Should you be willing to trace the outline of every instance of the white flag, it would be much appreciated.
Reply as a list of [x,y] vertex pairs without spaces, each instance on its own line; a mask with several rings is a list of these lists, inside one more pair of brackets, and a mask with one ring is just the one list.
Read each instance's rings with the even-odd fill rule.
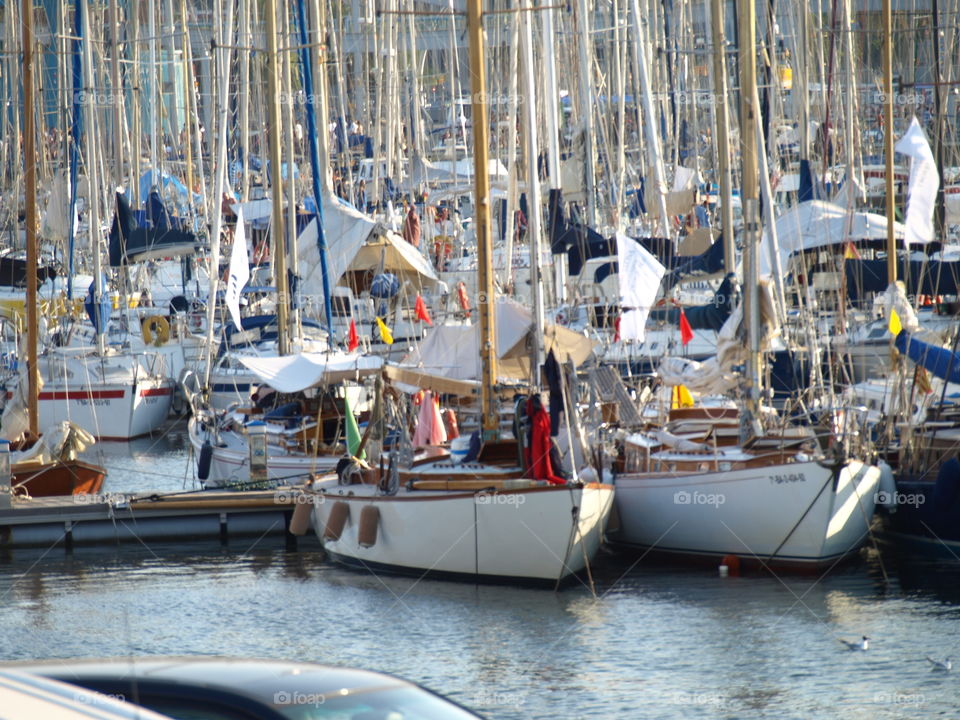
[[242,330],[240,311],[240,297],[241,291],[250,278],[250,273],[245,234],[245,229],[241,205],[236,205],[237,220],[235,235],[230,259],[229,274],[225,296],[225,303],[238,330]]
[[618,275],[620,286],[621,305],[623,313],[620,330],[620,338],[644,341],[644,328],[648,314],[656,299],[662,278],[665,273],[665,267],[636,241],[621,233],[617,233]]
[[911,163],[905,224],[906,228],[905,242],[923,244],[933,241],[934,237],[933,215],[935,202],[940,180],[935,160],[926,137],[916,117],[914,117],[907,131],[896,144],[895,151],[911,157]]

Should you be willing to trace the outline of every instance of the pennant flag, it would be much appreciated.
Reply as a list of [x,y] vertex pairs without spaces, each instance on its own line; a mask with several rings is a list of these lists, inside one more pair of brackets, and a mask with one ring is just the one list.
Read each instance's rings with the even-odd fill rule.
[[914,386],[919,390],[925,394],[929,394],[933,392],[928,373],[924,367],[920,365],[916,365],[914,375]]
[[861,256],[856,247],[852,241],[848,241],[845,245],[844,253],[843,255],[844,259],[861,259]]
[[694,338],[694,333],[688,321],[682,308],[680,310],[679,326],[682,344],[684,347]]
[[916,117],[914,117],[907,131],[896,144],[895,151],[911,157],[911,165],[907,201],[905,242],[909,244],[914,243],[925,244],[934,240],[933,212],[940,179],[935,160],[928,141]]
[[382,341],[389,345],[392,345],[394,341],[391,333],[389,329],[386,325],[381,318],[377,317],[376,320],[377,324],[380,334]]
[[246,285],[250,277],[250,272],[247,251],[242,205],[238,205],[236,210],[237,218],[236,228],[229,266],[229,273],[225,295],[225,303],[238,330],[242,330],[240,311],[240,296],[242,288]]
[[418,293],[416,298],[415,307],[415,315],[417,320],[421,320],[431,327],[433,324],[421,295]]
[[899,335],[903,328],[899,316],[895,310],[891,308],[888,329],[891,334],[895,337]]
[[691,393],[684,385],[673,386],[671,407],[672,409],[688,407],[692,407],[694,403]]
[[359,340],[355,320],[351,318],[348,334],[348,352],[353,352],[359,347]]
[[[348,397],[345,394],[344,399],[345,425],[346,425],[346,438],[347,448],[350,455],[355,457],[361,442],[361,436],[357,422],[350,406]],[[365,450],[358,457],[365,458]]]

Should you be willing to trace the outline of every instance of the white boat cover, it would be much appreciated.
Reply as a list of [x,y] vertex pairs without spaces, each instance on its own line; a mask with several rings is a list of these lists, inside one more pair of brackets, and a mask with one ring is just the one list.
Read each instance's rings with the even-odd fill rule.
[[303,353],[289,356],[240,356],[241,363],[257,376],[260,381],[280,392],[288,393],[297,392],[321,384],[326,384],[363,377],[379,372],[384,364],[382,358],[353,353],[349,354]]
[[[781,267],[786,269],[787,260],[792,253],[813,248],[840,244],[852,240],[886,238],[887,222],[883,216],[873,213],[855,211],[849,219],[847,208],[820,200],[813,200],[799,204],[785,213],[776,220],[776,229]],[[769,231],[764,230],[760,253],[760,274],[763,278],[772,276],[772,240]],[[903,224],[895,222],[895,237],[904,238],[905,229]]]
[[[401,280],[409,280],[417,287],[433,288],[438,279],[431,265],[419,251],[397,235],[330,193],[325,193],[323,213],[329,280],[331,287],[336,285],[347,271],[379,270],[383,259],[382,270],[396,274]],[[318,234],[316,218],[299,235],[297,248],[303,293],[309,295],[323,295],[323,286],[317,242]]]
[[[478,380],[481,376],[479,324],[469,325],[439,325],[430,330],[421,345],[406,357],[401,367],[410,367],[431,374],[459,380]],[[530,377],[530,353],[528,349],[528,339],[534,328],[532,315],[529,309],[509,299],[498,297],[496,305],[496,347],[498,360],[498,378],[513,379]],[[582,364],[592,352],[595,342],[564,327],[547,324],[543,341],[547,351],[553,349],[559,362],[565,362],[569,357],[578,365]]]

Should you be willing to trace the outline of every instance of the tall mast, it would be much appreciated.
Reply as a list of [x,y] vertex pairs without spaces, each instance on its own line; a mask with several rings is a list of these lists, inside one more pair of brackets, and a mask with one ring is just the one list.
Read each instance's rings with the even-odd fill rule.
[[467,0],[467,31],[470,53],[470,73],[472,97],[472,117],[474,146],[475,210],[478,275],[478,306],[480,318],[480,351],[482,367],[481,388],[481,425],[483,440],[496,440],[499,433],[499,418],[495,404],[495,385],[497,377],[495,338],[494,289],[491,249],[488,161],[488,122],[485,98],[486,91],[481,0]]
[[587,0],[578,0],[577,13],[579,28],[579,51],[581,108],[584,137],[584,165],[586,202],[585,206],[586,214],[584,220],[586,225],[593,227],[596,223],[596,205],[594,159],[593,93],[592,70],[593,45],[590,30],[590,20]]
[[36,232],[37,227],[34,110],[33,63],[34,36],[33,31],[33,0],[22,0],[23,91],[24,107],[23,136],[25,183],[25,226],[27,249],[27,297],[26,302],[28,341],[28,403],[29,431],[34,436],[38,436],[38,382],[37,351],[38,337],[37,266],[38,262]]
[[742,166],[741,191],[744,216],[744,275],[745,297],[744,318],[749,334],[749,350],[747,368],[747,407],[753,423],[759,418],[760,376],[759,334],[760,330],[759,294],[756,280],[758,276],[759,209],[757,121],[755,0],[740,0],[739,13],[740,81]]
[[887,240],[886,246],[888,282],[893,283],[897,280],[896,247],[894,235],[895,204],[894,185],[894,139],[893,116],[892,55],[892,13],[891,0],[883,0],[882,8],[884,84],[884,139]]
[[714,105],[716,132],[716,143],[719,169],[720,201],[720,213],[724,247],[724,264],[725,272],[735,272],[735,244],[732,199],[728,117],[727,104],[727,81],[725,55],[724,20],[723,3],[719,0],[711,0],[711,17],[714,72]]
[[[286,355],[288,351],[288,300],[286,269],[286,253],[284,233],[284,222],[282,209],[283,195],[281,174],[280,119],[278,69],[277,24],[277,0],[265,0],[268,70],[268,105],[269,149],[272,205],[272,217],[271,232],[274,244],[272,257],[273,269],[277,291],[278,351],[279,355]],[[219,204],[219,197],[214,200]]]
[[[317,94],[325,97],[322,65],[314,62],[314,58],[319,58],[319,48],[315,47],[316,54],[311,54],[304,0],[298,0],[297,7],[301,55],[302,81],[306,99],[307,140],[312,170],[312,186],[317,214],[317,237],[324,296],[324,317],[327,323],[328,339],[331,344],[335,341],[332,323],[332,306],[327,259],[327,247],[323,224],[323,187],[326,175],[326,165],[322,164],[316,119],[317,113],[316,105],[320,106],[320,117],[325,119],[324,102],[318,100]],[[319,38],[319,12],[312,32]],[[327,158],[325,145],[322,157]],[[325,135],[325,127],[319,131]],[[297,257],[294,251],[290,256]]]
[[[652,93],[647,64],[646,34],[641,19],[639,0],[632,0],[631,7],[635,31],[635,41],[633,45],[634,72],[639,84],[649,162],[654,175],[654,188],[660,216],[660,230],[663,234],[662,237],[669,237],[670,231],[665,198],[666,188],[656,123],[656,117],[651,99]],[[637,107],[638,116],[640,112],[640,103]],[[638,129],[640,124],[638,117]]]
[[119,28],[118,0],[109,0],[109,15],[111,30],[111,83],[113,94],[112,102],[114,133],[114,163],[115,181],[118,186],[123,185],[123,148],[122,99],[123,95],[120,80],[119,40],[120,26]]
[[[538,139],[536,119],[534,72],[534,62],[532,32],[533,12],[527,12],[522,19],[521,44],[524,86],[524,136],[526,144],[527,194],[528,201],[530,238],[530,279],[533,298],[533,312],[536,337],[534,344],[532,376],[532,387],[540,388],[540,369],[545,360],[544,345],[544,298],[541,262],[541,197],[538,162]],[[532,10],[531,0],[524,0],[522,8]]]
[[95,131],[95,114],[96,86],[94,80],[91,28],[89,14],[89,0],[82,0],[82,22],[84,30],[83,43],[83,81],[86,96],[84,104],[85,125],[84,132],[84,156],[87,170],[88,184],[88,220],[94,279],[94,294],[93,298],[96,335],[97,352],[102,355],[106,350],[105,329],[106,318],[99,316],[104,290],[101,263],[100,242],[99,187],[97,160],[97,144],[93,139]]

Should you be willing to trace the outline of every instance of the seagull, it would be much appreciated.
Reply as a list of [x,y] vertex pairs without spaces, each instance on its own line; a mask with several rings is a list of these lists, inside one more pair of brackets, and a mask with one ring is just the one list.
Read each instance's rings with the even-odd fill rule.
[[937,660],[932,658],[928,656],[926,659],[932,664],[934,670],[941,670],[947,672],[952,671],[952,660],[948,657],[943,660]]
[[869,647],[869,638],[864,635],[860,641],[851,641],[840,638],[837,639],[846,646],[848,650],[855,651],[867,651]]

